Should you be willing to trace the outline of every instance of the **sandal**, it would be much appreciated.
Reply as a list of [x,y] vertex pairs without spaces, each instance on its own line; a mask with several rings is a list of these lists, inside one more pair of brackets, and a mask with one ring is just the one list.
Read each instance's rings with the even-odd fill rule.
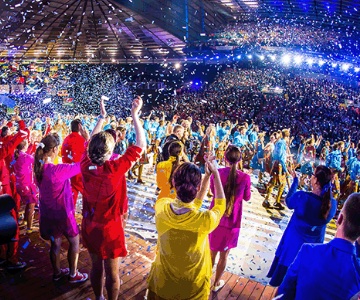
[[220,280],[216,286],[214,285],[212,290],[214,291],[212,292],[217,292],[225,285],[225,281],[224,280]]

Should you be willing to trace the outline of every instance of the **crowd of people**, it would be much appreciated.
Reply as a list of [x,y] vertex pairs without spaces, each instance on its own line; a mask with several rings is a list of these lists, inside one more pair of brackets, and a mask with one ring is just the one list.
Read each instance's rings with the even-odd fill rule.
[[216,33],[210,35],[206,41],[196,41],[189,43],[187,50],[196,50],[200,51],[226,49],[234,51],[237,50],[258,50],[262,47],[277,47],[300,50],[307,52],[332,53],[335,51],[346,55],[355,55],[359,50],[359,45],[355,42],[357,37],[357,32],[353,28],[349,28],[345,31],[340,29],[335,26],[321,24],[317,21],[305,20],[301,22],[297,20],[273,19],[262,18],[256,20],[227,25]]
[[[349,299],[360,290],[359,258],[360,254],[360,200],[359,191],[360,169],[359,114],[355,109],[341,106],[343,99],[355,99],[358,91],[331,80],[285,75],[269,70],[247,70],[233,68],[222,73],[213,84],[199,92],[188,91],[176,97],[171,104],[163,104],[156,112],[139,116],[143,101],[139,96],[133,100],[129,115],[122,119],[107,115],[107,107],[113,106],[103,97],[96,101],[101,113],[96,117],[90,115],[64,116],[58,114],[52,117],[30,119],[27,124],[21,118],[22,110],[16,110],[16,114],[2,123],[0,155],[2,193],[12,195],[17,206],[11,212],[17,221],[21,203],[25,204],[27,233],[31,233],[34,207],[39,203],[40,217],[40,236],[51,242],[50,255],[54,282],[66,276],[70,283],[84,282],[90,277],[96,299],[103,299],[105,286],[108,299],[117,299],[120,289],[118,264],[119,258],[127,255],[124,232],[128,209],[126,179],[137,175],[137,184],[143,184],[142,172],[144,164],[149,164],[156,169],[158,199],[155,204],[155,219],[158,236],[157,252],[148,279],[148,299],[207,299],[211,290],[218,291],[226,284],[221,278],[225,269],[229,252],[237,246],[241,227],[242,202],[251,199],[250,172],[258,173],[257,187],[265,189],[263,208],[282,210],[286,207],[295,210],[281,240],[268,276],[272,278],[270,284],[277,286],[284,299],[299,299],[304,291],[332,299]],[[0,257],[8,269],[23,269],[27,264],[19,258],[18,241],[12,239],[1,250]],[[77,270],[80,234],[93,262],[90,275]],[[325,225],[337,217],[338,231],[335,239],[327,245],[303,244],[308,243],[324,243]],[[68,260],[70,268],[60,269],[60,252],[62,235],[69,241]],[[326,258],[304,269],[300,260],[308,259],[314,251],[318,254],[323,248],[328,252]],[[76,224],[75,209],[78,193],[82,194],[83,207],[81,232]],[[285,95],[270,95],[262,92],[263,85],[282,86]],[[345,283],[333,290],[324,281],[319,283],[320,274]],[[199,210],[206,195],[213,198],[209,210]],[[216,263],[215,278],[211,283],[212,269]],[[275,186],[278,193],[271,204]],[[309,279],[305,272],[314,272]],[[330,260],[332,267],[324,268]],[[346,264],[346,273],[340,268]]]

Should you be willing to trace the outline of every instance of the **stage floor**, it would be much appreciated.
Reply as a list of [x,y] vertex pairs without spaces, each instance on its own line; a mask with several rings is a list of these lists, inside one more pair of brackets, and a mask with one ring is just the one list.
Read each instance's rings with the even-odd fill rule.
[[[288,222],[292,212],[287,209],[280,211],[264,209],[261,205],[263,200],[262,189],[256,188],[258,178],[252,174],[252,196],[250,201],[244,203],[242,226],[237,248],[231,250],[226,271],[223,277],[226,282],[225,286],[218,294],[213,293],[210,299],[272,299],[275,289],[267,285],[268,281],[266,276],[272,261],[277,245]],[[154,222],[154,211],[153,206],[156,199],[155,191],[156,187],[154,175],[148,175],[145,167],[143,179],[146,184],[137,184],[136,180],[128,182],[129,205],[129,218],[126,229],[127,241],[129,255],[121,261],[120,274],[122,283],[120,299],[144,299],[146,284],[146,278],[152,261],[154,257],[157,235]],[[40,238],[36,227],[33,233],[26,235],[24,226],[21,226],[20,257],[29,264],[25,270],[11,273],[3,269],[0,270],[0,299],[95,299],[89,281],[79,285],[70,285],[66,279],[56,283],[52,283],[52,270],[48,254],[49,243]],[[79,271],[89,271],[91,267],[90,259],[86,249],[80,248]],[[335,224],[333,220],[327,228],[325,241],[332,239],[335,232]],[[81,198],[77,204],[77,220],[81,223]],[[62,249],[62,267],[67,266],[66,257],[66,249]],[[204,209],[208,207],[211,199],[206,199],[203,205]],[[35,221],[35,226],[39,223]]]

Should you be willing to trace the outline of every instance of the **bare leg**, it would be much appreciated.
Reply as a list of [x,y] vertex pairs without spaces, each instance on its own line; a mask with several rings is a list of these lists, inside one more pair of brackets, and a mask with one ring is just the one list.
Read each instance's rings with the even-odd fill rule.
[[28,203],[30,204],[26,204],[25,213],[25,219],[27,223],[27,228],[30,229],[32,228],[33,218],[34,213],[35,203]]
[[60,265],[60,253],[62,240],[60,236],[59,238],[55,238],[51,240],[50,254],[50,258],[54,273],[54,274],[58,274],[61,272]]
[[104,281],[104,260],[101,259],[98,255],[91,253],[90,252],[90,256],[92,261],[92,268],[90,273],[90,277],[91,283],[95,296],[97,300],[102,299],[103,299]]
[[114,300],[118,299],[118,297],[120,289],[119,266],[119,258],[114,258],[116,259],[106,259],[104,262],[105,269],[106,275],[106,283],[105,283],[109,300]]
[[74,237],[67,237],[68,240],[70,245],[69,247],[68,254],[68,260],[70,271],[70,275],[73,276],[76,274],[78,261],[79,253],[79,235],[78,235]]
[[218,285],[222,275],[226,267],[228,254],[229,254],[230,249],[223,252],[220,252],[220,255],[216,270],[215,278],[214,282],[214,286],[216,286]]
[[216,257],[218,252],[219,251],[212,251],[211,249],[210,254],[211,252],[212,267],[214,266]]

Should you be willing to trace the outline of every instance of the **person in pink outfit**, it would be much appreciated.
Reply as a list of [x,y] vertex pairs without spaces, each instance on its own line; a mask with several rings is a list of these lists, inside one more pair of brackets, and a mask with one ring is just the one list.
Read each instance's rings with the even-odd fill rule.
[[33,218],[35,205],[38,204],[38,191],[34,181],[33,172],[33,167],[34,157],[26,153],[29,145],[28,139],[24,139],[18,146],[14,153],[13,168],[16,179],[16,188],[17,192],[20,196],[22,201],[26,204],[25,211],[25,219],[27,223],[27,233],[32,233],[32,228]]
[[[228,255],[231,249],[237,246],[241,225],[243,200],[247,201],[251,198],[251,193],[250,189],[251,185],[250,176],[237,169],[238,163],[241,159],[241,152],[239,148],[233,145],[230,145],[225,152],[225,168],[218,169],[226,197],[226,210],[220,221],[219,225],[214,231],[209,234],[209,239],[211,252],[212,264],[214,265],[217,254],[220,252],[219,260],[217,265],[215,278],[213,286],[213,291],[217,291],[224,286],[224,281],[220,279],[225,269]],[[214,184],[212,177],[210,187],[212,192],[214,193]],[[213,198],[210,208],[212,208],[214,204],[214,200]]]
[[[51,241],[50,258],[53,269],[53,280],[56,281],[69,274],[69,283],[83,282],[88,279],[88,273],[81,273],[77,270],[77,266],[79,254],[79,229],[76,222],[75,215],[75,211],[70,181],[70,178],[80,173],[80,163],[70,164],[62,164],[54,165],[54,160],[58,155],[60,142],[57,134],[48,134],[40,142],[35,153],[34,166],[34,171],[40,194],[39,203],[40,207],[40,234],[43,239]],[[60,269],[60,253],[63,234],[67,239],[69,243],[68,257],[69,269]],[[82,130],[85,137],[87,134]]]

